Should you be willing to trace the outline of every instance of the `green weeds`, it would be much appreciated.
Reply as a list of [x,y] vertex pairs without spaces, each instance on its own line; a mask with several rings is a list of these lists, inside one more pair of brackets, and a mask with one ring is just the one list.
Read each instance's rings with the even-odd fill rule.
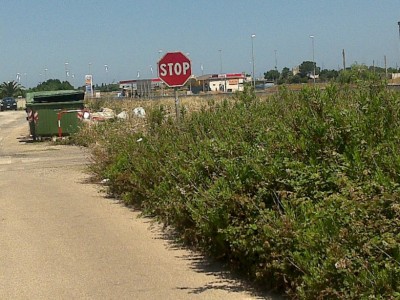
[[268,289],[284,291],[292,298],[313,299],[398,299],[400,295],[400,99],[398,94],[388,90],[379,82],[361,83],[357,87],[331,85],[324,90],[308,87],[295,94],[282,86],[277,94],[266,99],[257,99],[252,90],[247,89],[230,101],[219,103],[210,102],[199,111],[185,114],[178,124],[165,115],[165,108],[160,106],[149,113],[147,130],[138,132],[120,121],[94,127],[94,141],[89,137],[93,150],[92,172],[96,177],[109,179],[109,193],[122,198],[128,204],[140,207],[144,214],[151,215],[176,229],[184,240],[225,261]]

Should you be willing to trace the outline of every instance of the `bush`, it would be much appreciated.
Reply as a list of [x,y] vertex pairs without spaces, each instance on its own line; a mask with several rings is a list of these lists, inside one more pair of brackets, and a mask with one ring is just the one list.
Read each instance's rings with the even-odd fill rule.
[[121,131],[118,123],[95,127],[101,134],[93,153],[95,163],[91,169],[96,176],[110,179],[109,193],[122,197],[125,202],[140,207],[145,214],[154,216],[177,230],[184,240],[210,254],[229,262],[231,266],[267,288],[285,291],[291,298],[314,299],[344,298],[349,299],[371,298],[392,299],[400,297],[400,154],[400,106],[398,94],[388,90],[379,82],[362,83],[355,87],[330,85],[324,91],[308,86],[296,94],[282,87],[277,94],[263,101],[257,98],[250,88],[237,95],[233,101],[211,102],[200,111],[187,114],[178,124],[167,119],[164,108],[160,107],[151,112],[147,132],[133,133],[126,129]]

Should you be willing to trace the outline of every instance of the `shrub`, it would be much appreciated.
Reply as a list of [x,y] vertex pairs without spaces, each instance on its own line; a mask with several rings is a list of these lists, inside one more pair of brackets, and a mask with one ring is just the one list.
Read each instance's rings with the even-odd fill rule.
[[95,127],[98,137],[93,152],[95,164],[91,167],[95,176],[110,178],[109,192],[124,199],[125,203],[139,206],[145,214],[154,216],[166,224],[174,227],[185,241],[229,263],[233,267],[267,288],[285,291],[291,298],[314,299],[343,298],[347,299],[376,298],[394,299],[400,297],[400,154],[400,106],[398,94],[388,90],[379,82],[362,82],[355,87],[331,85],[322,90],[309,86],[295,93],[282,86],[278,93],[266,99],[257,99],[252,89],[247,89],[230,101],[210,102],[199,111],[185,114],[180,123],[171,122],[161,107],[150,113],[147,131],[133,133],[118,123]]

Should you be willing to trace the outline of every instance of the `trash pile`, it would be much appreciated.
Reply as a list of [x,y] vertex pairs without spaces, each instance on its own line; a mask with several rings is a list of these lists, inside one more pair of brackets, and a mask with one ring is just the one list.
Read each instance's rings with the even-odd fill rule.
[[85,117],[84,119],[90,122],[100,122],[109,120],[114,119],[120,119],[124,120],[129,119],[130,116],[141,118],[145,118],[146,114],[144,108],[142,107],[138,107],[134,109],[133,109],[131,115],[128,111],[124,110],[118,114],[115,113],[115,111],[109,108],[102,108],[100,111],[96,112],[92,112],[88,118]]

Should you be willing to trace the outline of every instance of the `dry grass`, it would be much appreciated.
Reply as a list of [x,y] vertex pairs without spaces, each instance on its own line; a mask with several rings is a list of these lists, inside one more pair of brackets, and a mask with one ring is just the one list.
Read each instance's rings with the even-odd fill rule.
[[[128,112],[128,119],[124,120],[123,123],[119,122],[111,126],[120,133],[123,132],[127,134],[135,132],[146,132],[148,128],[148,117],[151,111],[158,109],[162,106],[166,117],[174,119],[176,117],[175,102],[175,97],[165,97],[153,99],[139,99],[129,98],[121,100],[108,97],[86,99],[86,105],[92,113],[100,111],[104,108],[112,109],[117,114],[123,111]],[[210,103],[216,103],[228,97],[232,97],[232,95],[215,94],[208,96],[191,96],[179,95],[179,107],[181,111],[184,107],[185,113],[191,113],[199,111],[210,106]],[[104,122],[88,122],[85,126],[81,128],[81,132],[75,136],[75,140],[87,146],[97,144],[101,140],[104,133],[97,125]],[[133,112],[134,108],[143,107],[146,113],[146,118],[137,117]]]
[[[111,99],[106,97],[94,99],[87,99],[86,104],[94,111],[98,111],[102,108],[110,108],[118,113],[122,111],[132,112],[133,108],[142,107],[147,111],[162,106],[169,112],[175,112],[175,97],[166,96],[166,97],[151,99],[143,99],[127,98],[122,100],[118,99]],[[214,102],[218,102],[224,99],[233,97],[233,95],[219,94],[211,94],[213,95],[201,96],[194,96],[178,95],[179,103],[180,107],[184,107],[189,112],[193,112],[201,110],[203,107],[207,107],[210,101]]]
[[[111,98],[105,94],[100,98],[87,99],[87,105],[95,110],[105,107],[113,109],[117,112],[125,111],[130,112],[137,107],[143,107],[146,111],[156,107],[160,107],[161,105],[168,111],[175,112],[175,97],[172,95],[174,91],[170,91],[169,96],[151,98],[149,99],[125,98],[122,99],[118,98]],[[198,111],[202,108],[208,106],[210,101],[217,103],[225,99],[232,99],[236,94],[213,93],[187,96],[183,91],[180,91],[178,96],[180,105],[184,107],[188,113]],[[263,99],[267,99],[270,95],[278,92],[280,86],[275,86],[264,90],[257,90],[256,93],[258,98]],[[286,88],[291,91],[299,91],[306,86],[315,86],[311,83],[307,84],[294,84],[286,85]],[[322,89],[326,88],[326,84],[322,83],[315,84]]]

